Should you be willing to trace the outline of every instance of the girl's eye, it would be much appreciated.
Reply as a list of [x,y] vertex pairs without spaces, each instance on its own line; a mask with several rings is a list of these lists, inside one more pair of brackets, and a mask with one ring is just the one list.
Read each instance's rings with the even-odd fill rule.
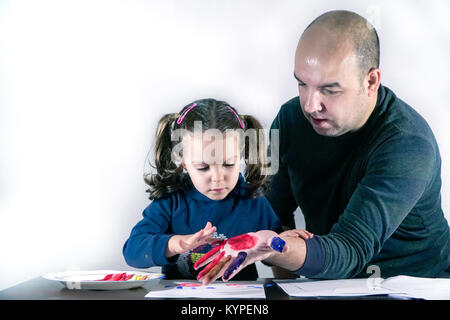
[[234,167],[235,164],[224,164],[224,167],[229,167],[227,168]]
[[202,171],[207,171],[209,168],[209,166],[205,166],[207,167],[203,167],[197,168],[197,170]]

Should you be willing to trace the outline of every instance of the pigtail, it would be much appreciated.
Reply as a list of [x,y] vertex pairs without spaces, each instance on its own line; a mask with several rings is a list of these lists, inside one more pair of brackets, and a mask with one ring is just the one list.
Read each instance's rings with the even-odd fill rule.
[[184,177],[182,166],[177,166],[172,160],[172,146],[171,135],[174,123],[179,115],[173,113],[164,115],[159,121],[156,132],[156,138],[154,150],[154,164],[151,164],[152,168],[157,170],[156,172],[144,174],[144,181],[151,187],[145,191],[149,193],[149,199],[152,200],[161,198],[177,191],[182,188]]
[[[249,197],[257,197],[263,194],[267,187],[267,176],[263,174],[263,168],[266,163],[266,142],[263,127],[257,119],[250,115],[243,115],[240,116],[245,124],[244,139],[244,157],[246,164],[244,175],[249,193]],[[246,136],[253,136],[254,139],[250,138],[247,141]]]

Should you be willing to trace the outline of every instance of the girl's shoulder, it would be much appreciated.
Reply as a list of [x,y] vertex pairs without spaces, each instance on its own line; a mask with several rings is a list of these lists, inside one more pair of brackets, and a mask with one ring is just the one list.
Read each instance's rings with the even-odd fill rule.
[[262,207],[266,207],[269,204],[267,199],[266,198],[263,194],[261,194],[257,196],[251,196],[253,197],[246,195],[238,196],[237,200],[239,205],[248,209],[254,209]]
[[174,215],[186,209],[187,205],[186,197],[184,191],[185,190],[181,190],[170,194],[154,200],[149,204],[145,210],[154,211],[152,210],[164,211],[169,214]]

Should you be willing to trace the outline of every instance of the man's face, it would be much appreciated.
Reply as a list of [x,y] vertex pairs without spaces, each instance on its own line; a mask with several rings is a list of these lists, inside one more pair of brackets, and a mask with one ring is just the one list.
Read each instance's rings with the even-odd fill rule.
[[355,131],[362,127],[369,117],[372,110],[363,83],[361,79],[356,57],[353,52],[351,45],[345,42],[331,45],[326,39],[334,40],[322,30],[317,29],[305,32],[300,41],[296,51],[294,74],[298,84],[301,108],[305,116],[317,133],[326,136],[339,136],[348,132]]
[[209,135],[203,134],[198,137],[189,134],[183,137],[183,157],[182,164],[188,173],[195,188],[204,195],[213,200],[222,200],[232,191],[238,181],[240,169],[239,134],[225,135],[215,135],[216,139],[212,140]]

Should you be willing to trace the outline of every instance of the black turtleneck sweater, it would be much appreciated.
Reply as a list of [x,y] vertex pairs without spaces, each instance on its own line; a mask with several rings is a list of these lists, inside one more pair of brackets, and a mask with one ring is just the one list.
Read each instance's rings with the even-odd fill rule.
[[360,130],[337,137],[326,137],[317,134],[302,113],[298,97],[292,99],[283,105],[272,125],[272,129],[280,129],[280,140],[279,171],[274,176],[266,196],[284,226],[294,227],[293,212],[300,207],[305,219],[307,229],[316,235],[306,242],[307,255],[304,266],[298,270],[297,274],[315,278],[331,279],[370,276],[366,271],[369,265],[379,266],[382,278],[401,274],[428,277],[435,276],[446,268],[450,244],[449,227],[441,209],[441,161],[437,144],[430,128],[421,116],[386,87],[380,86],[376,106],[369,119]]

